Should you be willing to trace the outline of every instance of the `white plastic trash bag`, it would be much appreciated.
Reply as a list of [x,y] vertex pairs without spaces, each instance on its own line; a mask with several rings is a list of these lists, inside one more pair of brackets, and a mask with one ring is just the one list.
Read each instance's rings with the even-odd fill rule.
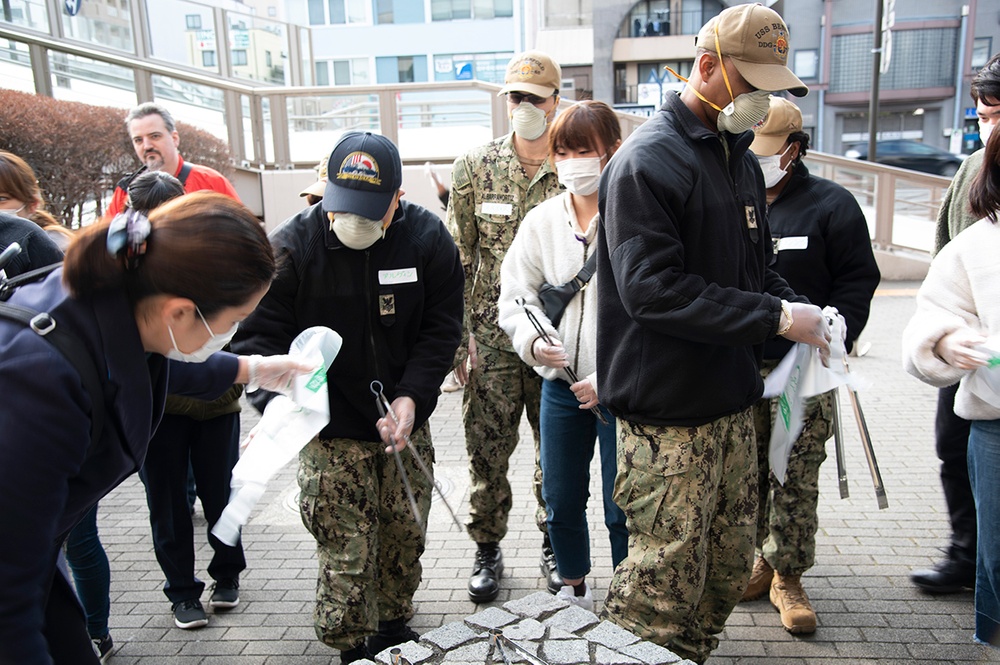
[[970,392],[980,399],[994,407],[1000,408],[1000,336],[991,336],[981,345],[974,349],[988,358],[986,365],[977,369],[970,374],[966,380],[966,385]]
[[817,349],[804,343],[797,343],[765,379],[764,398],[778,397],[778,404],[769,442],[769,465],[779,483],[784,484],[791,449],[804,427],[804,405],[807,398],[827,392],[849,382],[843,361],[846,355],[843,321],[834,308],[826,308],[825,312],[831,320],[832,339],[829,366],[824,368]]
[[327,371],[340,350],[343,341],[339,334],[326,327],[313,327],[305,330],[296,337],[290,347],[289,354],[316,368],[312,373],[298,375],[294,382],[292,396],[278,395],[269,402],[252,434],[253,440],[233,469],[230,500],[211,532],[223,542],[231,546],[236,544],[242,526],[246,524],[253,509],[266,489],[267,482],[328,424],[330,418],[327,384]]

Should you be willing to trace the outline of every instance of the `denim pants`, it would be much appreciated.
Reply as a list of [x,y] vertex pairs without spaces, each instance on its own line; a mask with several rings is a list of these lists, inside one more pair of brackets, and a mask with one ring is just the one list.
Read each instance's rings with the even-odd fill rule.
[[559,379],[543,381],[540,413],[542,492],[546,507],[548,530],[559,573],[565,579],[583,578],[591,569],[589,532],[586,513],[590,481],[590,465],[593,457],[595,440],[599,441],[605,523],[609,531],[614,566],[624,559],[628,550],[628,535],[624,513],[613,501],[615,477],[617,473],[615,419],[606,409],[600,407],[611,425],[602,425],[589,410],[580,409],[580,404],[567,382]]
[[99,537],[97,523],[98,504],[95,504],[70,533],[65,542],[65,557],[73,577],[77,594],[87,616],[87,628],[91,638],[101,638],[109,634],[110,592],[110,569],[108,559]]
[[978,533],[975,599],[976,624],[975,641],[1000,646],[1000,573],[1000,496],[997,491],[1000,481],[1000,420],[986,421],[972,421],[968,449],[968,467],[976,508]]

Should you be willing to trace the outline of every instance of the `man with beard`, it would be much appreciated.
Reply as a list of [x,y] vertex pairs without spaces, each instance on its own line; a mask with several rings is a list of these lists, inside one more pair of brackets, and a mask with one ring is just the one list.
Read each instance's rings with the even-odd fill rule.
[[[147,102],[135,107],[126,115],[125,122],[134,150],[146,169],[153,171],[163,171],[172,175],[182,182],[186,193],[203,190],[210,190],[223,193],[239,201],[237,193],[231,183],[220,173],[209,167],[184,161],[178,150],[180,139],[173,118],[167,109],[155,103]],[[126,208],[128,177],[117,184],[105,218],[111,219]]]

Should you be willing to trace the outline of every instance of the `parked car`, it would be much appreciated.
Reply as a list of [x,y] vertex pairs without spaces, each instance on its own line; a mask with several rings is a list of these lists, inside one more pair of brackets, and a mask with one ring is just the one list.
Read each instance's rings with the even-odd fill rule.
[[[876,155],[876,162],[882,164],[950,177],[954,176],[965,157],[925,144],[909,140],[885,140],[877,142]],[[860,143],[852,146],[844,153],[847,158],[867,160],[868,154],[868,143]]]

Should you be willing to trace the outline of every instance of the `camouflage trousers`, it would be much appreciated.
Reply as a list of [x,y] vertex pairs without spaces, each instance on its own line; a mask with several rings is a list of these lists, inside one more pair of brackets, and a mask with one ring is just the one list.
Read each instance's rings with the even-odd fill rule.
[[546,532],[546,515],[541,490],[539,416],[541,388],[541,378],[512,351],[501,350],[478,344],[478,367],[472,371],[463,395],[463,415],[471,484],[468,529],[469,534],[476,543],[500,542],[507,533],[507,521],[513,502],[512,492],[508,477],[509,459],[518,444],[521,415],[525,410],[534,435],[535,459],[533,490],[537,503],[535,519],[540,531]]
[[[758,485],[758,516],[756,536],[756,545],[762,556],[775,570],[784,575],[800,575],[813,566],[815,559],[815,537],[818,527],[819,474],[821,465],[826,458],[825,443],[832,435],[832,407],[833,391],[806,399],[803,430],[791,448],[784,486],[779,483],[769,468],[769,443],[778,402],[777,398],[760,400],[752,407],[757,441]],[[767,363],[760,373],[765,377],[776,363]]]
[[703,663],[718,644],[717,634],[721,632],[730,613],[741,598],[748,581],[754,553],[753,543],[757,499],[753,423],[750,409],[697,427],[651,426],[618,419],[618,474],[615,486],[615,502],[625,511],[629,533],[628,556],[615,570],[605,604],[604,617],[641,637],[670,649],[682,657]]
[[[413,616],[412,598],[420,583],[422,571],[420,559],[426,545],[414,518],[393,456],[384,452],[385,444],[347,439],[313,440],[301,451],[298,478],[302,522],[317,541],[319,571],[314,619],[317,637],[326,644],[340,650],[350,649],[365,637],[377,633],[378,622]],[[404,450],[400,454],[421,514],[426,519],[430,509],[432,486],[416,464],[413,455]],[[425,424],[411,435],[411,440],[428,465],[432,464],[434,455],[429,426]]]

